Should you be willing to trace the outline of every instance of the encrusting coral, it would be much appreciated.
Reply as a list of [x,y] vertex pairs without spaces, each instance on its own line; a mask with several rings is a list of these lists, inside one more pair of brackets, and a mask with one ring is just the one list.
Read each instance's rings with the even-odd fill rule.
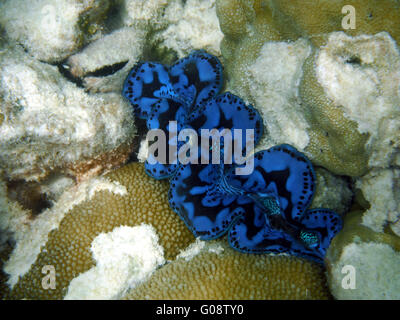
[[86,89],[91,92],[121,92],[123,81],[129,71],[137,62],[143,51],[146,32],[143,30],[126,27],[117,30],[93,42],[77,53],[71,56],[64,62],[63,67],[76,81],[81,82]]
[[220,46],[223,36],[219,26],[219,22],[216,13],[216,0],[202,1],[204,0],[194,0],[182,1],[170,0],[163,17],[169,25],[164,29],[162,29],[155,34],[153,41],[159,41],[158,50],[172,50],[176,53],[178,58],[182,58],[195,50],[203,49],[212,54],[217,56],[221,56]]
[[[98,235],[113,231],[116,227],[125,226],[137,226],[143,223],[153,226],[158,238],[166,259],[172,259],[184,248],[194,241],[194,237],[175,213],[169,208],[167,199],[168,183],[157,181],[147,176],[142,164],[132,163],[108,174],[105,178],[109,185],[104,189],[93,193],[89,198],[65,212],[59,223],[52,226],[51,231],[45,235],[40,252],[30,263],[20,258],[29,252],[38,250],[30,247],[38,242],[34,239],[40,236],[40,229],[27,230],[22,237],[20,248],[18,240],[15,249],[5,267],[7,273],[18,273],[13,275],[9,284],[14,285],[8,298],[19,299],[59,299],[64,297],[71,281],[76,277],[92,268],[95,264],[92,258],[91,247],[93,241]],[[48,265],[54,266],[56,273],[56,289],[43,289],[42,284],[42,268]],[[58,212],[48,212],[51,217],[57,216]],[[47,217],[46,211],[39,216]]]
[[357,189],[361,191],[364,198],[368,205],[364,206],[365,210],[362,220],[363,225],[367,226],[377,232],[384,232],[388,226],[396,235],[400,237],[400,170],[396,168],[390,168],[392,169],[378,170],[373,170],[358,180],[356,185]]
[[145,281],[157,267],[165,263],[163,248],[158,243],[159,239],[153,227],[149,225],[144,224],[133,227],[123,226],[115,228],[110,233],[102,233],[95,238],[91,245],[91,249],[93,257],[96,261],[96,266],[81,274],[72,280],[70,284],[66,295],[63,299],[70,300],[83,299],[87,300],[110,299],[116,299],[122,297],[126,291]]
[[[192,299],[324,299],[333,296],[338,299],[399,299],[400,231],[400,108],[400,2],[396,0],[243,0],[34,0],[0,0],[0,297],[16,299]],[[225,219],[249,181],[264,185],[265,176],[213,180],[222,171],[188,167],[172,181],[155,181],[145,173],[164,179],[166,166],[131,164],[103,176],[98,175],[126,163],[138,138],[135,115],[120,93],[124,80],[135,63],[148,60],[158,62],[132,72],[146,72],[147,91],[159,100],[146,119],[148,128],[169,129],[166,124],[172,114],[180,125],[201,129],[204,124],[219,125],[230,121],[251,126],[258,122],[256,155],[261,158],[256,161],[255,175],[266,168],[277,172],[284,161],[272,146],[280,145],[285,154],[297,155],[298,150],[310,159],[311,182],[296,174],[301,164],[289,158],[289,175],[277,174],[271,188],[260,188],[246,195],[258,209],[246,207],[247,220]],[[284,255],[243,253],[233,250],[229,243],[244,251],[281,250],[298,255],[315,249],[317,239],[325,242],[317,247],[317,261],[324,262],[326,268],[307,259]],[[194,106],[198,92],[209,102],[191,121],[181,121],[182,114],[191,114],[179,104]],[[227,239],[196,242],[188,226],[197,231],[206,230],[211,237],[228,233]],[[345,29],[342,24],[347,14],[342,10],[350,5],[355,8],[355,28]],[[286,194],[287,190],[303,196],[293,212],[276,215],[288,201],[289,206],[297,202]],[[126,97],[143,84],[131,77],[124,87]],[[55,269],[55,289],[45,288],[46,270]],[[206,50],[196,56],[173,63],[194,50]],[[298,221],[297,210],[306,211],[312,219]],[[319,230],[322,234],[298,228],[302,222]],[[355,289],[346,289],[352,282],[350,265],[355,270]],[[227,75],[227,93],[215,97],[224,86],[222,80]],[[165,87],[158,92],[151,80],[159,80]],[[232,111],[238,107],[249,112],[244,117]],[[326,210],[313,208],[327,207],[339,212],[339,217]],[[335,236],[344,217],[344,228]],[[220,65],[208,53],[222,59]],[[163,81],[166,69],[171,81]]]
[[84,1],[76,0],[61,0],[57,1],[47,0],[39,0],[35,1],[23,0],[10,0],[0,4],[0,25],[4,26],[7,36],[11,39],[21,43],[30,54],[41,61],[52,62],[58,62],[69,56],[89,41],[99,36],[110,5],[110,0],[88,0]]
[[[213,299],[217,300],[244,299],[329,299],[330,295],[326,285],[326,280],[323,270],[319,265],[300,258],[281,255],[277,256],[264,254],[258,255],[251,255],[238,252],[229,247],[224,240],[216,240],[205,243],[201,242],[196,242],[198,254],[182,254],[178,259],[156,271],[148,281],[136,287],[127,294],[123,299]],[[196,250],[193,245],[191,251]]]
[[326,259],[327,274],[329,286],[334,297],[338,299],[399,299],[400,295],[400,280],[398,276],[399,272],[400,254],[400,238],[388,232],[382,233],[376,232],[362,224],[362,211],[354,211],[347,214],[344,223],[344,227],[333,240],[327,252]]
[[299,89],[300,94],[303,103],[307,104],[307,110],[304,114],[309,123],[312,123],[307,131],[309,135],[309,143],[306,148],[306,151],[313,155],[313,161],[318,164],[337,174],[344,174],[352,176],[361,176],[367,169],[367,156],[365,150],[365,146],[368,136],[357,131],[357,124],[345,117],[340,109],[324,94],[324,90],[316,78],[314,66],[315,66],[315,56],[311,55],[305,62],[303,68],[303,77]]
[[121,96],[115,93],[91,95],[67,80],[58,72],[57,67],[36,60],[17,46],[5,46],[0,57],[0,111],[5,116],[0,126],[0,157],[1,175],[11,180],[40,180],[53,173],[72,175],[80,179],[92,170],[97,173],[114,166],[120,165],[126,161],[132,149],[132,143],[136,129],[131,109]]
[[[266,148],[278,143],[291,143],[309,156],[311,160],[336,174],[358,176],[363,174],[371,167],[388,167],[387,161],[393,161],[394,146],[398,144],[395,130],[399,99],[398,87],[399,71],[399,54],[394,40],[399,41],[400,33],[399,25],[393,22],[400,20],[400,5],[395,1],[358,0],[352,2],[356,10],[356,28],[345,30],[342,26],[342,19],[346,16],[342,12],[343,6],[347,5],[346,1],[256,1],[238,0],[232,1],[218,0],[217,11],[225,37],[221,45],[223,61],[229,77],[228,89],[254,105],[264,116],[264,123],[269,132],[260,143],[260,148]],[[295,121],[296,127],[290,126]]]

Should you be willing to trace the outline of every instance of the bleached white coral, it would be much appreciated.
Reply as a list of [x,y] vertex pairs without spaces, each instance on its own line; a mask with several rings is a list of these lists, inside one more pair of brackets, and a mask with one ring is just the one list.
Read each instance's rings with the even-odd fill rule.
[[[103,190],[107,190],[115,194],[126,195],[126,188],[116,182],[111,182],[104,178],[94,178],[86,181],[75,187],[70,188],[64,192],[54,206],[44,211],[32,221],[28,221],[27,216],[22,210],[17,210],[11,207],[8,211],[1,212],[0,221],[0,229],[12,232],[16,245],[9,259],[4,266],[4,270],[9,276],[8,284],[11,288],[17,283],[19,278],[29,271],[30,267],[35,261],[41,250],[42,246],[46,244],[50,232],[58,227],[67,212],[80,203],[86,200],[90,200],[96,192]],[[4,194],[0,199],[7,199]]]
[[400,269],[400,253],[392,249],[389,245],[371,242],[369,243],[353,243],[348,245],[344,248],[338,262],[331,267],[330,274],[331,275],[330,288],[333,295],[338,299],[354,299],[356,300],[363,299],[371,300],[376,299],[380,300],[382,299],[395,300],[400,299],[400,279],[399,275]]
[[266,42],[262,47],[259,55],[253,64],[249,66],[243,77],[248,79],[251,96],[246,98],[254,103],[263,118],[266,133],[263,140],[259,143],[258,150],[266,149],[276,144],[285,143],[291,144],[302,151],[307,146],[309,139],[307,132],[308,125],[304,117],[298,96],[298,89],[302,73],[302,67],[305,60],[311,52],[311,48],[306,40],[302,39],[292,43],[284,42]]
[[93,241],[91,247],[93,257],[96,261],[96,266],[75,278],[70,282],[65,300],[76,299],[116,299],[120,298],[130,289],[147,279],[156,268],[165,262],[164,257],[163,249],[158,243],[158,237],[154,228],[150,225],[142,224],[143,225],[133,227],[123,226],[119,227],[108,233],[103,233],[97,236]]
[[187,261],[189,261],[199,254],[200,253],[205,251],[212,252],[218,254],[224,251],[223,247],[220,243],[216,242],[209,242],[201,240],[199,239],[201,238],[196,238],[196,241],[188,246],[186,249],[182,250],[176,258],[177,259],[183,259]]
[[168,0],[119,0],[118,2],[122,9],[122,21],[125,26],[132,26],[136,28],[146,28],[151,24],[153,25],[162,23],[162,18],[163,10],[168,3]]
[[357,123],[359,133],[369,133],[369,139],[366,146],[366,150],[369,157],[369,167],[387,168],[396,163],[396,154],[400,145],[400,137],[399,133],[400,123],[400,53],[395,42],[387,32],[382,32],[375,35],[363,35],[356,37],[351,37],[342,32],[337,32],[329,35],[327,43],[320,51],[316,61],[316,72],[318,80],[324,89],[325,93],[337,106],[343,110],[344,116]]
[[363,216],[362,223],[366,226],[377,232],[383,232],[383,231],[387,224],[395,227],[391,229],[400,236],[397,223],[400,218],[400,169],[385,169],[383,170],[374,170],[362,177],[358,180],[356,186],[362,191],[363,195],[370,205],[370,208],[366,210]]
[[[66,63],[69,67],[69,71],[74,77],[83,79],[83,85],[91,91],[109,92],[107,91],[121,92],[124,81],[130,70],[138,61],[142,54],[146,34],[145,30],[126,27],[118,30],[92,43],[78,53],[69,57]],[[126,63],[123,68],[108,76],[103,76],[99,77],[90,74],[105,67],[110,67],[120,63]]]
[[157,38],[161,39],[161,45],[174,50],[180,59],[187,55],[192,51],[198,49],[203,49],[212,54],[217,56],[221,56],[220,46],[223,36],[219,26],[219,22],[216,13],[215,0],[188,0],[183,4],[179,1],[172,1],[165,11],[165,18],[168,23],[168,27],[157,35]]
[[4,26],[8,37],[22,44],[35,57],[43,61],[59,61],[65,58],[85,43],[85,28],[89,28],[91,24],[94,25],[101,22],[109,6],[109,0],[86,0],[82,1],[76,0],[6,0],[0,7],[0,25]]
[[2,251],[3,247],[7,241],[11,239],[15,239],[15,233],[20,235],[24,233],[30,221],[30,213],[28,210],[24,210],[19,204],[9,199],[7,193],[7,187],[5,181],[0,179],[0,252]]
[[90,95],[67,80],[59,73],[56,67],[40,62],[32,58],[21,49],[14,48],[5,50],[0,57],[0,99],[4,100],[0,107],[0,112],[5,117],[0,126],[0,163],[5,175],[12,179],[38,180],[56,168],[61,168],[74,163],[110,152],[122,145],[127,145],[132,141],[135,130],[131,109],[129,105],[120,94],[106,94]]

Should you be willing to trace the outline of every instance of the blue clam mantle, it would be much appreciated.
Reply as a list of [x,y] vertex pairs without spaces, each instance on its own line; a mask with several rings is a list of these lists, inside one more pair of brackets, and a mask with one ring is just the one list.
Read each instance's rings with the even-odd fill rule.
[[[170,186],[169,199],[171,208],[179,215],[194,234],[204,240],[213,239],[227,233],[231,247],[244,252],[257,253],[273,252],[278,253],[286,253],[307,258],[321,263],[332,239],[342,226],[341,218],[330,209],[318,209],[308,210],[315,190],[315,174],[311,163],[305,156],[290,145],[280,145],[254,154],[254,169],[249,175],[235,175],[235,169],[240,166],[234,162],[230,164],[155,164],[145,163],[146,171],[149,175],[157,179],[170,178]],[[245,105],[240,98],[228,92],[218,95],[222,85],[222,67],[217,58],[202,51],[197,51],[168,68],[161,64],[148,62],[137,65],[130,73],[124,84],[123,93],[133,105],[137,117],[144,119],[149,129],[162,129],[168,133],[170,120],[176,120],[178,131],[189,128],[198,132],[202,129],[253,129],[255,145],[262,135],[263,123],[259,113],[251,106]],[[222,146],[221,151],[221,160],[224,151]]]

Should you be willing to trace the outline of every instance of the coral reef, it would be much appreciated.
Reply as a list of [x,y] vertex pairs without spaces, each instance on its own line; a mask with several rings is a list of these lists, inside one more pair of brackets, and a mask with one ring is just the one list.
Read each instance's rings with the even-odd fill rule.
[[[95,178],[65,193],[53,207],[40,214],[35,220],[16,236],[17,240],[15,248],[6,264],[4,269],[10,276],[8,283],[12,289],[8,298],[19,299],[25,298],[32,299],[61,299],[67,294],[67,289],[72,280],[97,265],[92,257],[91,247],[95,238],[102,234],[106,234],[121,226],[134,227],[144,223],[152,226],[159,238],[159,244],[164,250],[165,259],[172,259],[184,248],[194,240],[193,235],[189,232],[184,224],[168,206],[167,195],[168,183],[156,181],[146,175],[142,164],[133,163],[114,171],[101,178]],[[56,271],[56,290],[45,290],[41,284],[43,278],[42,267],[52,265]],[[118,283],[118,290],[110,291],[108,297],[118,293],[126,284]],[[127,274],[126,280],[129,284],[132,278]],[[104,276],[104,281],[113,281]],[[155,260],[160,262],[160,257]]]
[[[393,22],[400,19],[400,4],[395,1],[381,1],[359,0],[351,3],[356,9],[356,28],[344,30],[341,25],[344,15],[341,10],[346,1],[232,1],[218,0],[217,13],[225,36],[221,46],[223,61],[229,80],[227,88],[255,106],[263,116],[266,133],[258,146],[258,150],[280,143],[290,143],[309,156],[312,162],[329,170],[330,174],[352,176],[357,187],[367,203],[363,211],[363,224],[381,233],[387,227],[399,235],[398,185],[396,179],[399,162],[399,102],[400,56],[397,43],[400,39],[400,28]],[[334,192],[335,188],[331,184],[328,190],[323,190],[324,197],[338,200],[343,205],[341,212],[345,213],[349,206],[349,193]],[[337,176],[332,179],[338,179],[343,186],[346,181]],[[315,200],[316,204],[322,198],[318,195]]]
[[326,280],[322,269],[318,264],[301,259],[287,256],[259,255],[251,255],[240,253],[230,248],[225,241],[213,241],[205,243],[196,243],[198,253],[183,255],[171,263],[156,271],[148,281],[138,286],[126,295],[123,299],[214,299],[218,300],[245,299],[329,299],[330,295],[326,286]]
[[[336,299],[399,299],[400,227],[400,50],[400,2],[395,0],[262,0],[0,0],[0,298],[21,299],[296,299],[331,299],[329,289]],[[209,184],[203,189],[193,189],[209,178],[221,177],[221,171],[191,167],[192,175],[170,183],[149,178],[142,164],[131,164],[116,170],[129,159],[145,161],[149,151],[146,140],[138,155],[136,148],[148,128],[164,128],[171,116],[182,126],[196,130],[217,125],[233,127],[222,115],[232,116],[233,126],[258,126],[256,153],[260,158],[274,145],[290,144],[309,159],[316,172],[312,174],[314,198],[298,206],[311,216],[329,219],[329,212],[317,208],[332,208],[344,222],[344,227],[329,244],[323,244],[324,266],[294,256],[267,254],[253,255],[232,250],[229,240],[238,247],[254,248],[258,243],[252,232],[268,223],[279,226],[282,232],[274,239],[291,252],[294,237],[310,248],[315,244],[315,233],[301,233],[303,226],[287,211],[278,220],[274,214],[286,200],[279,183],[261,194],[248,193],[247,222],[234,215],[231,225],[218,214],[223,229],[229,233],[225,240],[197,241],[185,224],[169,206],[168,188],[172,186],[170,200],[189,226],[208,229],[207,213],[215,215],[216,200]],[[249,180],[262,184],[266,178],[247,176],[235,179],[228,175],[212,184],[223,195],[220,209],[235,204],[235,193]],[[120,95],[124,88],[126,96],[145,83],[158,103],[145,118]],[[132,87],[123,82],[137,64],[145,68],[146,76]],[[346,4],[355,7],[355,28],[345,30],[342,23],[347,14],[341,10]],[[195,117],[181,121],[188,109],[194,100],[202,107]],[[56,288],[43,288],[50,267],[55,267]],[[164,168],[145,164],[151,175],[161,179]],[[301,184],[287,181],[289,190],[300,192]],[[256,202],[265,210],[257,215],[253,209]],[[318,236],[331,241],[332,230]],[[197,58],[181,59],[199,49]],[[230,103],[243,111],[240,115],[229,108]],[[211,228],[210,235],[219,235],[221,230]],[[169,81],[162,80],[165,69],[169,72]],[[142,61],[154,61],[156,70]],[[157,76],[164,88],[154,86]],[[257,163],[255,174],[265,167]],[[223,88],[233,93],[218,94]],[[194,192],[186,204],[189,189]],[[294,160],[288,167],[299,168]]]
[[[344,228],[333,240],[327,252],[326,259],[329,286],[334,297],[338,299],[399,299],[400,295],[400,283],[398,275],[399,271],[400,253],[400,239],[396,236],[389,234],[376,232],[362,224],[362,212],[358,211],[348,213],[344,223]],[[354,277],[353,280],[346,278],[346,274]],[[345,282],[352,288],[342,284]],[[343,268],[350,266],[351,270]],[[352,275],[348,274],[352,271]]]
[[383,170],[372,171],[358,180],[356,186],[362,193],[365,199],[368,203],[368,206],[363,214],[362,224],[377,232],[383,232],[388,225],[394,233],[400,236],[400,226],[399,222],[400,216],[400,169],[387,169]]
[[146,1],[126,0],[117,0],[117,4],[121,8],[121,18],[123,25],[136,28],[156,28],[157,24],[161,25],[165,24],[163,20],[163,13],[165,9],[168,4],[168,0],[150,0]]
[[172,50],[177,54],[178,58],[182,58],[195,50],[203,49],[212,54],[217,56],[221,56],[220,44],[222,40],[223,36],[219,26],[219,22],[216,13],[216,0],[205,1],[203,0],[190,0],[186,1],[171,1],[165,11],[164,18],[168,26],[155,34],[153,41],[158,41],[159,50],[165,49]]
[[117,30],[91,43],[81,51],[69,57],[65,62],[63,66],[75,79],[75,81],[81,82],[84,87],[91,92],[121,92],[123,83],[129,71],[137,62],[143,51],[146,32],[144,30],[125,27]]
[[165,262],[163,255],[163,249],[158,243],[158,237],[153,227],[144,224],[139,226],[133,227],[121,226],[108,233],[102,233],[94,239],[91,245],[91,250],[96,261],[96,266],[81,274],[72,280],[69,286],[65,299],[70,300],[83,299],[87,300],[102,299],[116,299],[122,297],[129,289],[146,280],[157,267]]
[[[374,8],[373,1],[356,1],[358,24],[356,30],[346,30],[347,36],[341,26],[343,0],[334,3],[323,1],[314,6],[310,0],[306,5],[301,1],[247,1],[243,0],[229,1],[219,0],[217,4],[217,11],[225,37],[221,46],[224,62],[229,78],[228,89],[253,104],[264,116],[264,124],[269,133],[258,146],[261,150],[277,143],[291,143],[309,156],[311,160],[336,174],[358,176],[363,174],[371,167],[389,167],[393,161],[397,143],[398,100],[399,64],[399,53],[394,40],[399,38],[399,29],[388,17],[399,20],[400,6],[392,1],[384,1]],[[390,13],[383,11],[386,6]],[[298,41],[288,43],[284,40]],[[315,10],[322,11],[315,15]]]
[[90,95],[67,80],[59,73],[56,67],[34,60],[18,46],[4,48],[0,58],[0,94],[2,102],[0,108],[4,118],[0,128],[0,160],[2,175],[13,180],[40,180],[52,173],[72,174],[80,180],[89,171],[100,172],[105,169],[124,163],[131,151],[131,146],[135,131],[133,116],[129,106],[120,95],[114,93]]
[[110,0],[87,0],[83,1],[75,0],[62,0],[58,1],[46,0],[28,1],[30,0],[8,0],[0,5],[0,25],[4,27],[7,37],[23,45],[29,52],[33,56],[41,61],[52,62],[57,62],[62,60],[80,48],[86,43],[101,34],[101,29],[108,9],[110,4]]
[[[368,168],[386,168],[395,164],[397,149],[399,144],[398,135],[399,120],[400,112],[396,106],[400,103],[400,94],[398,90],[400,83],[400,54],[394,41],[387,33],[380,33],[373,36],[360,36],[352,38],[347,36],[343,33],[332,33],[328,38],[326,45],[304,65],[304,75],[300,88],[302,100],[308,107],[308,115],[316,125],[308,131],[318,138],[307,147],[316,156],[313,161],[323,165],[335,173],[356,176],[364,174]],[[324,151],[317,153],[318,147]]]

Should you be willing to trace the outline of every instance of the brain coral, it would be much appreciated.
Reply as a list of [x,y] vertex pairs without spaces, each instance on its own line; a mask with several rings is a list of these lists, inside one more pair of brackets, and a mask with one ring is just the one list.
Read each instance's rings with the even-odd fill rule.
[[[87,271],[95,265],[90,249],[92,242],[99,234],[110,232],[118,226],[134,226],[145,223],[153,226],[159,238],[159,243],[164,249],[165,258],[170,259],[175,257],[180,250],[186,247],[195,238],[175,213],[169,208],[167,196],[168,182],[160,182],[150,178],[145,173],[143,165],[134,163],[112,172],[105,177],[126,188],[126,193],[117,194],[106,190],[97,191],[90,200],[86,200],[72,208],[64,217],[58,227],[48,234],[48,239],[28,272],[24,274],[14,286],[9,297],[16,299],[59,299],[64,297],[71,280],[80,274]],[[42,288],[41,281],[44,276],[41,271],[42,267],[47,265],[55,266],[56,273],[56,290],[47,290]],[[11,265],[5,270],[10,272]]]
[[236,251],[229,247],[224,240],[216,240],[205,243],[201,242],[194,245],[203,247],[194,255],[183,255],[173,262],[156,271],[150,279],[130,292],[124,299],[326,299],[330,298],[323,270],[319,265],[300,258],[295,258],[287,256],[259,255],[244,254]]

